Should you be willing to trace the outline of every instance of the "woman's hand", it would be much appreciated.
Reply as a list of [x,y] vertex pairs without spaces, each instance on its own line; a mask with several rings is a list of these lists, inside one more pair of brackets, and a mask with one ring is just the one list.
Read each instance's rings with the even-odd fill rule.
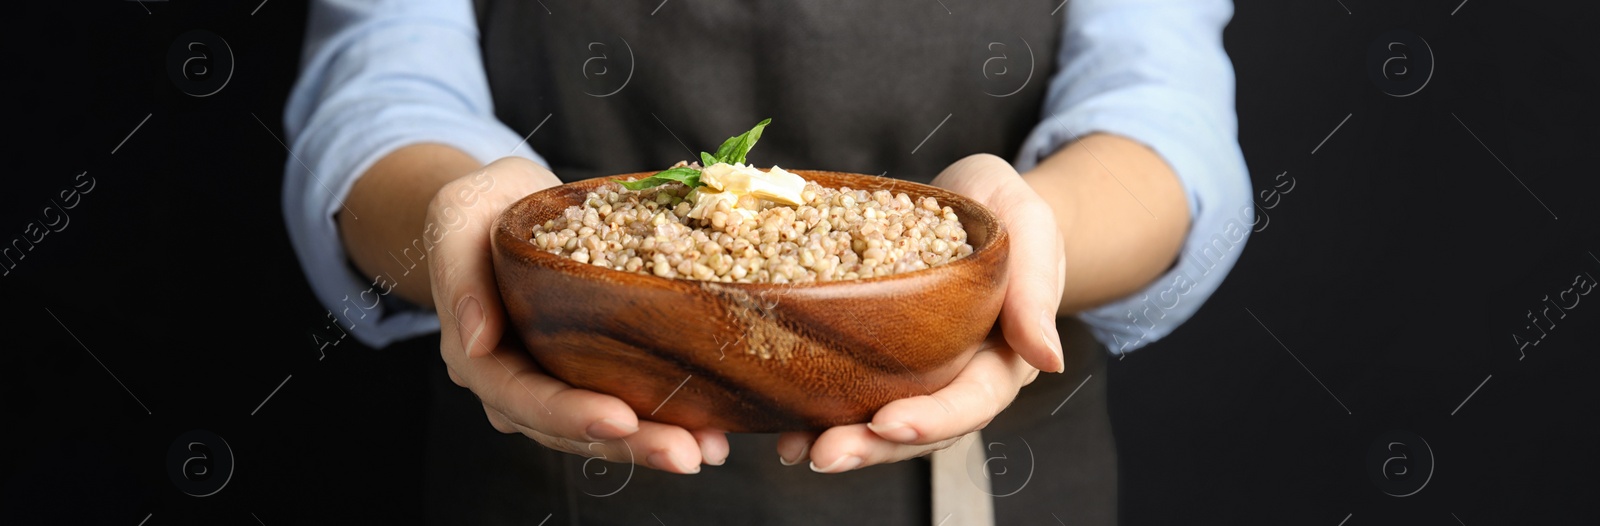
[[1065,259],[1061,237],[1052,210],[1008,162],[992,155],[980,154],[964,158],[944,170],[932,183],[971,198],[993,209],[1010,233],[1009,280],[998,324],[1003,335],[979,343],[979,351],[949,385],[929,395],[898,400],[880,408],[870,423],[834,427],[822,433],[784,433],[777,446],[783,463],[790,465],[809,459],[813,471],[834,473],[922,456],[951,445],[968,433],[984,428],[1041,371],[1062,372],[1064,362],[1056,321],[1065,279]]
[[698,473],[702,462],[719,466],[729,454],[725,433],[714,431],[691,432],[681,427],[640,420],[627,404],[615,397],[572,387],[544,373],[509,330],[496,284],[490,250],[490,231],[495,220],[510,204],[531,193],[561,183],[545,168],[523,158],[504,158],[445,185],[430,202],[423,236],[431,247],[428,259],[433,302],[439,313],[441,329],[441,352],[452,380],[477,395],[492,426],[503,433],[520,433],[552,449],[589,457],[603,456],[607,461],[628,462],[675,473]]

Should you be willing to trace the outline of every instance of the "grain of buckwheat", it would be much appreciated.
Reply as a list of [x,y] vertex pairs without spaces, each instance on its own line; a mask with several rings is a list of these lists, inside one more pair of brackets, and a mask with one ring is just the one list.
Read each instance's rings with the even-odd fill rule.
[[531,241],[541,249],[579,262],[617,270],[708,281],[792,283],[857,279],[913,271],[946,264],[974,251],[954,210],[930,197],[915,201],[905,193],[826,188],[809,181],[801,194],[805,204],[793,207],[745,196],[736,206],[759,210],[751,219],[723,202],[700,219],[688,218],[692,203],[683,199],[690,190],[677,182],[633,192],[611,183],[587,194],[582,205],[569,206],[560,216],[534,227]]

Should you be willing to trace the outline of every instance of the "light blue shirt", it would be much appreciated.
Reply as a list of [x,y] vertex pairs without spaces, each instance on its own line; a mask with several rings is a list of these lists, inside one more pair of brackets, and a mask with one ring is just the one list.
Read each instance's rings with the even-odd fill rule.
[[[375,347],[438,330],[437,314],[386,295],[395,276],[363,277],[348,260],[333,220],[355,180],[379,159],[402,146],[437,142],[457,148],[484,163],[515,154],[547,165],[517,134],[495,118],[470,0],[321,0],[313,2],[299,78],[283,115],[292,153],[286,164],[283,206],[292,244],[317,297],[341,326],[362,343]],[[1076,138],[1097,131],[1125,136],[1152,148],[1173,168],[1185,187],[1192,223],[1176,265],[1142,291],[1078,315],[1113,353],[1126,353],[1165,336],[1190,317],[1220,284],[1237,259],[1255,222],[1249,178],[1237,141],[1233,69],[1220,40],[1234,9],[1227,0],[1068,0],[1057,73],[1051,81],[1039,123],[1024,143],[1013,163],[1023,172]],[[426,273],[419,251],[397,251],[396,260]]]

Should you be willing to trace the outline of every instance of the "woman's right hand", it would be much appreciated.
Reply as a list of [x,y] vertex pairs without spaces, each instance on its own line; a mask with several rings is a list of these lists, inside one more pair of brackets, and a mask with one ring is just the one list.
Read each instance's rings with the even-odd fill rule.
[[507,157],[445,185],[429,204],[423,236],[433,244],[428,258],[431,289],[441,326],[441,352],[453,382],[472,391],[481,401],[490,424],[502,433],[520,433],[550,448],[582,456],[636,464],[673,473],[698,473],[701,463],[721,465],[729,454],[725,433],[713,430],[692,431],[676,426],[641,420],[622,399],[573,387],[544,373],[508,328],[497,286],[490,252],[491,227],[506,207],[529,194],[561,183],[550,171],[527,159]]

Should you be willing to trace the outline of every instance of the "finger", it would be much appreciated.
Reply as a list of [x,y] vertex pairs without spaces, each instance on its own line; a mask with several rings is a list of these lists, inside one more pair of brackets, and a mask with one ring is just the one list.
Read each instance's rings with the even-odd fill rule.
[[640,422],[639,432],[629,436],[623,440],[631,450],[644,452],[645,466],[660,470],[683,474],[698,473],[703,459],[700,448],[694,437],[682,427],[648,421]]
[[1010,346],[1029,363],[1044,371],[1063,372],[1065,365],[1061,340],[1056,323],[1059,309],[1065,267],[1060,235],[1051,209],[1018,177],[1015,193],[999,199],[997,208],[1006,209],[1005,218],[1007,224],[1019,226],[1012,229],[1012,241],[1009,267],[1010,279],[1001,312],[1002,329]]
[[467,387],[462,378],[451,368],[447,366],[447,373],[451,381],[460,387]]
[[780,435],[777,444],[777,448],[781,464],[785,466],[791,466],[809,461],[809,451],[819,434],[814,432],[785,432]]
[[505,434],[521,433],[520,428],[498,411],[484,403],[483,408],[487,418],[495,430]]
[[865,424],[834,427],[824,432],[811,447],[810,468],[818,473],[839,473],[873,465],[896,462],[926,455],[954,444],[960,440],[960,436],[922,445],[901,444],[885,440],[869,430]]
[[622,438],[639,430],[638,417],[626,403],[615,397],[573,387],[543,373],[527,354],[519,348],[501,345],[488,355],[474,358],[461,354],[445,353],[445,359],[482,402],[498,411],[514,423],[549,435],[584,442]]
[[984,427],[1013,401],[1018,391],[1030,375],[1035,375],[1039,372],[1001,344],[990,339],[949,385],[932,394],[897,400],[882,407],[867,426],[877,436],[890,442],[906,444],[930,444],[962,436]]
[[1008,265],[1009,281],[1001,313],[1001,325],[1008,342],[1027,362],[1044,371],[1062,372],[1065,368],[1060,339],[1055,322],[1062,294],[1065,271],[1060,233],[1051,209],[1008,163],[994,155],[978,154],[963,159],[951,165],[934,180],[934,184],[967,196],[984,204],[996,213],[1007,227],[1011,237],[1011,248]]
[[[588,433],[584,436],[559,435],[547,432],[536,426],[524,424],[487,401],[496,399],[496,394],[484,397],[483,409],[491,424],[501,433],[521,433],[549,448],[589,457],[601,457],[612,462],[627,462],[674,473],[698,473],[703,458],[698,437],[681,427],[653,422],[638,422],[637,428],[631,428],[624,433]],[[716,455],[720,440],[720,465],[728,456],[728,445],[722,432],[703,432],[704,440]],[[589,395],[621,401],[598,393],[564,387],[567,395]],[[601,440],[591,435],[618,435],[627,437],[614,440]],[[622,407],[629,417],[634,416],[624,403]],[[556,401],[564,395],[554,395]],[[497,355],[507,350],[498,350]]]
[[682,474],[699,473],[703,458],[693,436],[681,427],[645,421],[638,432],[624,439],[601,441],[584,441],[550,435],[522,426],[516,426],[519,431],[543,445],[552,449],[582,456],[622,463],[631,463],[663,471]]
[[699,446],[701,454],[701,458],[705,464],[719,466],[724,464],[728,456],[730,448],[725,431],[714,429],[703,429],[690,432]]
[[466,353],[480,356],[489,352],[504,330],[503,315],[492,267],[490,248],[490,229],[498,215],[514,201],[532,192],[559,182],[551,173],[531,161],[519,158],[507,158],[495,162],[474,173],[446,184],[430,203],[423,238],[431,247],[427,253],[434,303],[441,316],[441,353]]

